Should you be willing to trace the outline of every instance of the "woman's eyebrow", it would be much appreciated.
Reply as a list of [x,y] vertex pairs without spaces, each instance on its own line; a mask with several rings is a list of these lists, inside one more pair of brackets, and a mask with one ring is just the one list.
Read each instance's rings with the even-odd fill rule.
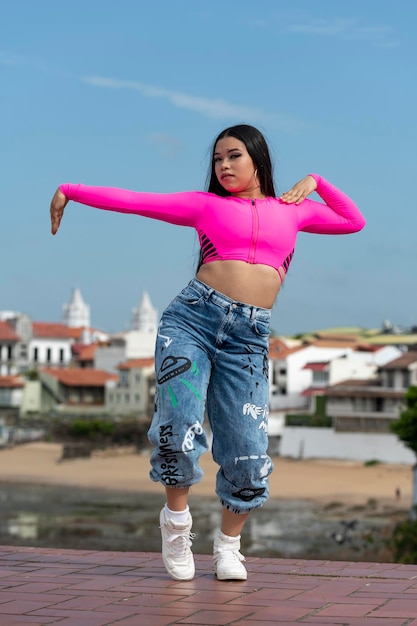
[[[240,151],[240,148],[236,147],[235,148],[231,148],[226,150],[227,154],[228,153],[236,151]],[[221,155],[221,153],[216,151],[217,152],[214,152],[213,156],[220,155]]]

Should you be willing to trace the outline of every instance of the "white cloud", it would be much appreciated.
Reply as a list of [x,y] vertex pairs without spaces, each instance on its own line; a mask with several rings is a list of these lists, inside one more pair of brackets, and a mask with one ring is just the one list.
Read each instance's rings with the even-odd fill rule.
[[165,156],[172,157],[176,157],[182,150],[182,145],[180,141],[175,137],[169,134],[165,133],[151,133],[148,137],[151,143],[155,145]]
[[279,126],[282,131],[293,132],[305,126],[304,124],[292,117],[278,114],[271,114],[259,109],[231,103],[221,99],[201,97],[135,81],[128,81],[96,76],[82,78],[84,82],[93,86],[114,89],[124,89],[136,91],[146,97],[157,98],[163,98],[176,107],[193,111],[207,117],[218,119],[228,119],[263,122]]
[[346,40],[360,40],[376,47],[395,47],[400,44],[394,37],[393,28],[383,25],[361,25],[356,18],[308,18],[301,21],[294,21],[286,26],[289,32],[309,35],[335,37],[336,36]]
[[43,60],[35,56],[30,56],[17,54],[11,51],[5,50],[0,50],[0,65],[7,66],[20,66],[29,67],[35,70],[45,72],[52,73],[50,67],[45,64]]
[[0,50],[0,64],[3,65],[16,65],[23,62],[24,58],[20,57],[17,55],[8,51],[2,50]]
[[311,34],[314,35],[326,35],[333,36],[348,32],[352,28],[354,27],[355,21],[346,19],[337,19],[339,18],[331,19],[313,18],[303,23],[295,23],[288,26],[290,32]]

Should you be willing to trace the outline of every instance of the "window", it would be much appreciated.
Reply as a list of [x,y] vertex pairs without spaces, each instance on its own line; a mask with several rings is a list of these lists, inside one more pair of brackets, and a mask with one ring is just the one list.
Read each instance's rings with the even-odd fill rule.
[[59,351],[59,359],[60,363],[63,363],[64,361],[64,350],[62,347]]
[[75,388],[69,388],[67,398],[68,396],[68,402],[71,404],[79,404],[81,401],[81,397],[80,390],[81,389],[73,387]]
[[7,348],[7,358],[8,360],[12,360],[12,347],[10,344]]
[[84,388],[83,391],[82,398],[83,402],[88,404],[92,404],[95,402],[95,398],[94,389],[86,388]]
[[328,372],[320,371],[313,371],[313,377],[312,377],[314,386],[315,385],[319,385],[323,386],[327,384],[329,380],[329,376]]
[[39,350],[36,346],[33,351],[33,360],[36,364],[38,362],[39,356]]
[[375,410],[378,412],[382,412],[384,409],[384,399],[382,398],[376,398],[375,401]]
[[366,398],[356,397],[354,400],[354,410],[357,411],[365,411],[367,408],[367,402]]
[[410,385],[410,372],[407,370],[403,370],[402,373],[403,385],[402,383],[403,388],[408,388]]
[[51,348],[47,348],[46,355],[46,360],[49,364],[51,361]]

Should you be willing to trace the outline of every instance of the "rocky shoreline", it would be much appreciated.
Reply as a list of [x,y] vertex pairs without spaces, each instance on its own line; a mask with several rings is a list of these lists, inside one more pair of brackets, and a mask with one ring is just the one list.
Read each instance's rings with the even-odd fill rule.
[[[140,493],[99,489],[62,487],[55,485],[44,485],[0,483],[0,545],[25,545],[58,548],[160,552],[160,537],[158,525],[158,514],[164,500],[162,494]],[[387,542],[396,523],[406,517],[408,512],[371,499],[365,505],[345,504],[335,501],[323,504],[305,499],[279,499],[273,498],[264,507],[251,515],[245,529],[242,545],[247,556],[391,562],[392,554]],[[212,547],[213,534],[220,521],[219,501],[215,497],[193,496],[190,502],[196,536],[194,547],[195,553],[210,554]]]

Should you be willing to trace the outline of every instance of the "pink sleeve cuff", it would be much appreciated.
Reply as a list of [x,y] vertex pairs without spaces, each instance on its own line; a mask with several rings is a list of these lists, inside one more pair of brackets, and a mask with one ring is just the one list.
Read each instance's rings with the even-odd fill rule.
[[321,182],[322,177],[319,175],[314,173],[310,173],[309,176],[310,176],[316,181],[317,187],[318,188]]

